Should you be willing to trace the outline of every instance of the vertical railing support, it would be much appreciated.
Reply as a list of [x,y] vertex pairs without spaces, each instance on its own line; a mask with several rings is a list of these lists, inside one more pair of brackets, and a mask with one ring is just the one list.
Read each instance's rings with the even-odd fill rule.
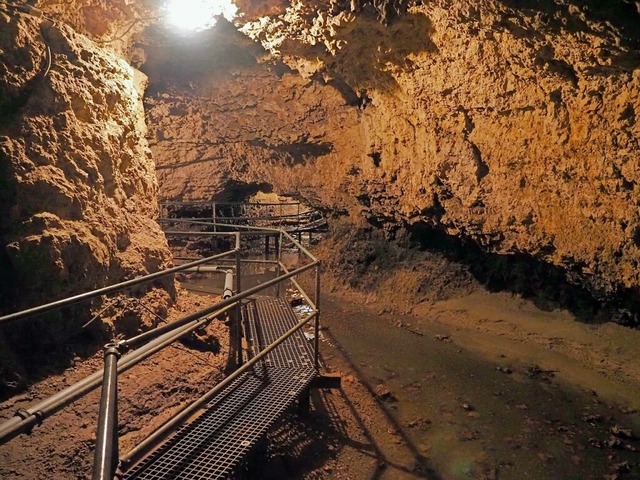
[[[242,320],[241,301],[239,301],[236,306],[236,320],[235,324],[237,344],[236,343],[237,359],[236,365],[239,367],[243,364],[242,339]],[[238,233],[236,248],[236,275],[235,281],[236,291],[236,295],[241,293],[241,263],[239,243],[240,236]]]
[[319,346],[320,314],[320,263],[317,263],[315,270],[315,305],[316,313],[315,318],[314,341],[314,361],[316,372],[320,371],[319,370]]
[[216,232],[217,232],[217,228],[216,224],[217,218],[216,219],[217,214],[216,209],[216,204],[214,201],[212,204],[212,213],[213,227],[213,231]]
[[233,271],[228,269],[225,273],[225,279],[223,293],[222,298],[225,300],[233,296],[233,288],[234,284]]
[[117,429],[118,423],[117,416],[117,364],[120,354],[117,344],[111,343],[104,346],[104,368],[102,389],[96,441],[96,448],[94,458],[93,480],[113,480],[118,461],[118,440]]
[[[281,269],[282,253],[281,255],[283,236],[281,230],[278,235],[274,237],[276,244],[275,248],[276,250],[276,277],[279,277],[281,273]],[[276,286],[276,296],[279,297],[281,296],[281,283],[279,282]]]
[[302,222],[301,224],[300,209],[300,204],[298,201],[297,206],[297,220],[296,225],[298,232],[298,242],[302,244],[302,233],[301,228]]

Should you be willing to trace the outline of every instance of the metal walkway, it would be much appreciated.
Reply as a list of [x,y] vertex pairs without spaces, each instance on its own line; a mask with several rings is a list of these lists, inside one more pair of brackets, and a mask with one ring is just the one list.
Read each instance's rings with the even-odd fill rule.
[[[232,383],[208,404],[203,414],[181,428],[161,446],[124,475],[125,479],[165,480],[174,479],[194,479],[199,480],[228,478],[273,424],[301,395],[316,375],[313,362],[313,351],[302,330],[297,332],[268,354],[264,361],[258,363]],[[297,324],[299,320],[288,303],[283,298],[262,298],[243,305],[243,324],[245,335],[250,347],[248,357],[254,356]]]

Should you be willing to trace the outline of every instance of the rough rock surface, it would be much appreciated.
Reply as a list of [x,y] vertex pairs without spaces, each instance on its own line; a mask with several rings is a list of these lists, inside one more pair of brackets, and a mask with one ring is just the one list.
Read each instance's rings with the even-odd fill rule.
[[[277,77],[263,73],[269,56],[258,54],[262,64],[252,67],[252,73],[209,63],[216,74],[215,106],[201,83],[191,83],[205,98],[201,104],[179,87],[154,100],[148,121],[157,133],[155,109],[178,104],[181,96],[190,104],[190,110],[180,109],[179,125],[193,125],[210,115],[212,128],[194,130],[216,148],[208,158],[223,157],[242,170],[234,172],[253,183],[257,171],[263,182],[305,195],[330,208],[340,208],[390,231],[402,226],[429,225],[481,245],[487,251],[510,255],[518,252],[563,269],[602,296],[640,286],[639,150],[640,66],[638,29],[640,16],[634,2],[524,2],[485,0],[470,5],[433,0],[385,18],[369,2],[334,2],[323,7],[319,2],[261,2],[260,10],[239,18],[242,31],[260,43],[276,62],[281,61],[310,83],[305,84],[288,72]],[[189,169],[178,168],[167,148],[156,142],[153,153],[166,172],[160,182],[168,197],[180,197],[181,191],[167,185],[190,176]],[[231,168],[207,170],[200,161],[209,155],[192,151],[190,163],[200,165],[197,177],[212,172],[216,189],[228,179]],[[302,141],[324,145],[303,157],[303,161],[273,156]],[[162,125],[163,133],[187,143],[194,140],[187,128],[171,130]],[[184,198],[208,197],[213,190],[199,190],[194,182]],[[379,6],[409,6],[409,2],[372,2]]]
[[[300,194],[311,200],[337,210],[354,201],[342,189],[340,183],[347,174],[348,162],[342,162],[340,158],[358,155],[363,151],[360,111],[345,103],[345,97],[334,88],[316,81],[306,79],[282,64],[262,64],[257,61],[265,52],[227,24],[219,22],[214,32],[204,32],[195,38],[177,39],[147,51],[149,61],[142,68],[156,83],[152,82],[145,100],[150,144],[157,167],[161,198],[169,200],[207,200],[229,194],[235,184],[270,184],[282,193]],[[322,199],[316,197],[322,191]]]
[[76,31],[93,39],[102,47],[108,48],[131,59],[137,57],[141,52],[134,47],[134,37],[149,23],[158,19],[159,13],[156,9],[159,3],[152,0],[142,0],[133,2],[128,0],[75,0],[71,2],[64,0],[37,0],[31,3],[47,17],[61,23],[67,24]]
[[[2,310],[6,312],[96,288],[151,272],[169,264],[171,260],[165,238],[153,218],[157,215],[155,170],[145,136],[146,132],[141,99],[146,79],[126,63],[64,25],[51,25],[32,16],[0,13],[0,110],[2,114],[0,125],[0,265]],[[40,344],[61,344],[69,339],[89,317],[80,315],[85,305],[64,320],[50,318],[51,323],[30,324],[26,331],[40,333],[31,339],[32,351]],[[166,309],[173,286],[169,279],[156,285],[164,290],[143,288],[134,294],[153,308]],[[14,358],[13,347],[1,344],[0,353],[3,358],[0,379],[4,380],[10,368],[20,372],[20,358]],[[25,332],[18,328],[3,330],[10,344],[23,345]],[[127,317],[120,326],[135,331],[140,321]]]

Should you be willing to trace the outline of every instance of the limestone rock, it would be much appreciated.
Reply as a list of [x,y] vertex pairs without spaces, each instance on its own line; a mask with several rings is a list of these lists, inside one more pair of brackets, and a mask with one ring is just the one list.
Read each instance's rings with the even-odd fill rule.
[[[0,126],[0,282],[2,311],[7,312],[89,290],[151,272],[170,264],[171,258],[164,236],[153,219],[157,214],[155,169],[147,143],[142,102],[144,79],[125,62],[64,25],[50,25],[33,16],[0,13],[0,83],[2,119]],[[21,333],[40,328],[38,339],[31,339],[33,350],[40,344],[63,342],[80,331],[80,326],[88,320],[91,309],[99,307],[99,301],[91,305],[83,304],[62,319],[56,317],[35,327],[16,327],[5,330],[5,336],[20,344]],[[145,286],[133,293],[156,308],[166,308],[173,287],[172,278],[155,285],[164,288],[153,293]],[[3,368],[15,367],[3,362]]]
[[[290,2],[262,2],[259,18],[237,17],[242,31],[265,47],[255,58],[277,66],[268,74],[268,63],[220,68],[213,79],[197,78],[192,93],[174,87],[150,105],[149,122],[157,133],[153,151],[162,167],[161,186],[171,198],[211,197],[232,178],[245,183],[265,182],[284,192],[295,192],[326,208],[360,218],[386,230],[428,225],[482,246],[485,250],[503,255],[522,254],[560,268],[600,297],[637,290],[640,283],[640,233],[638,164],[640,128],[636,118],[640,105],[640,61],[638,57],[640,13],[629,1],[586,7],[578,2],[546,3],[525,8],[512,1],[482,0],[471,5],[441,1],[395,2],[404,6],[391,22],[381,22],[372,6],[353,8],[345,2]],[[176,152],[168,150],[163,138],[191,142],[187,128],[171,127],[155,113],[182,102],[175,110],[177,124],[197,125],[198,139],[206,138],[206,145],[188,151],[193,175],[171,160]],[[295,147],[311,143],[332,146],[303,153],[304,161],[295,161]],[[307,85],[295,79],[296,75],[308,80]],[[172,178],[184,186],[174,187]]]

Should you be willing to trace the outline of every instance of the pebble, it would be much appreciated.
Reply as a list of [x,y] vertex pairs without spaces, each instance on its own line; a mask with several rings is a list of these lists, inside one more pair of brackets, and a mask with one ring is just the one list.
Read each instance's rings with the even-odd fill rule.
[[385,401],[397,401],[397,399],[393,393],[384,385],[382,384],[378,384],[374,390],[374,393],[376,396],[378,398]]
[[610,428],[610,432],[617,437],[620,438],[631,440],[636,440],[637,438],[635,434],[629,429],[626,429],[618,425],[615,425]]

